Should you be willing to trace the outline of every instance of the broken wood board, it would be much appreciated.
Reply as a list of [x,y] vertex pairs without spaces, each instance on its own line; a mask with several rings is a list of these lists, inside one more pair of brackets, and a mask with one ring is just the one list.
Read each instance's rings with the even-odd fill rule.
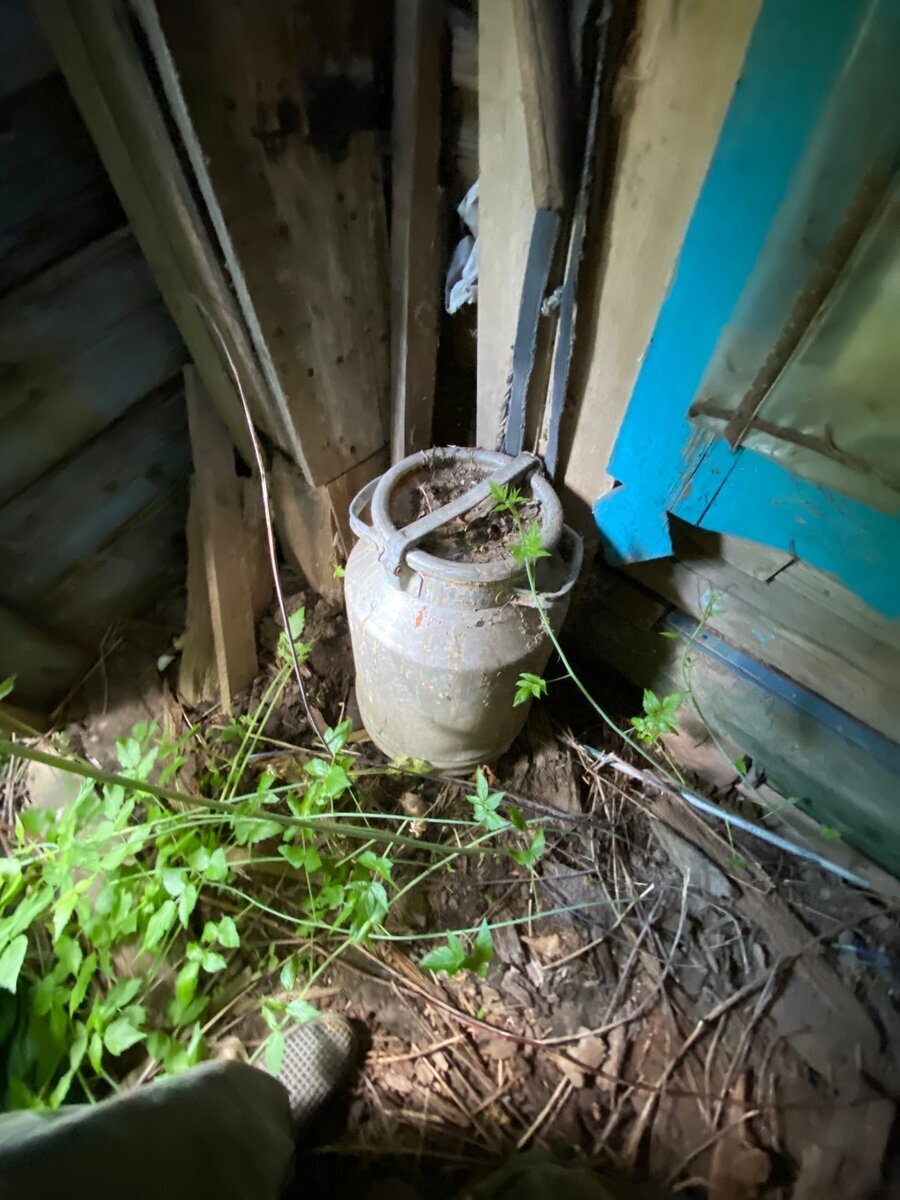
[[194,199],[193,182],[186,176],[179,148],[172,142],[167,123],[135,39],[130,8],[123,0],[35,0],[33,7],[86,124],[168,308],[209,391],[243,456],[250,462],[252,451],[243,408],[219,340],[208,322],[214,321],[240,376],[255,420],[278,444],[285,444],[286,432],[258,368],[242,320],[219,262],[219,249],[210,243],[204,219]]
[[169,101],[226,260],[262,371],[289,435],[285,448],[314,486],[329,482],[386,444],[388,433],[388,366],[386,222],[373,103],[377,85],[373,46],[384,34],[365,6],[343,0],[319,10],[278,0],[266,6],[265,21],[253,0],[239,0],[224,7],[210,0],[187,4],[141,0],[137,7]]
[[250,683],[257,673],[256,641],[242,516],[242,484],[235,471],[234,448],[229,432],[210,401],[194,368],[184,371],[188,416],[195,471],[196,505],[199,519],[192,532],[200,532],[201,544],[188,549],[202,552],[210,611],[218,686],[223,708],[231,712],[234,695]]
[[443,198],[438,175],[441,144],[443,19],[440,0],[412,0],[395,6],[395,46],[391,246],[391,441],[393,462],[432,446],[432,419],[438,344],[438,323],[441,299]]

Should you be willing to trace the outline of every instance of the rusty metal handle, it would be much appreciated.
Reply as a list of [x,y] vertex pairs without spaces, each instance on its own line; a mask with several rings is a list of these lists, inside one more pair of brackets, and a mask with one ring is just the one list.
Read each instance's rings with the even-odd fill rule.
[[435,511],[425,515],[391,535],[380,557],[382,564],[391,575],[398,575],[408,552],[447,523],[465,514],[492,496],[491,484],[504,486],[520,478],[538,465],[538,459],[531,454],[523,453],[506,466],[496,471],[469,490]]

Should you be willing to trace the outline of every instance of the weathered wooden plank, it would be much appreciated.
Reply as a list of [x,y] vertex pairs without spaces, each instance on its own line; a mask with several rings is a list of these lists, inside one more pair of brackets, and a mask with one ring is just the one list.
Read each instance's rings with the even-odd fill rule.
[[217,413],[194,368],[185,369],[185,386],[191,442],[194,462],[196,495],[215,652],[218,685],[223,709],[231,712],[234,695],[253,680],[257,671],[255,629],[248,578],[242,512],[242,485],[235,471],[234,448],[227,428]]
[[53,72],[56,68],[53,57],[32,16],[27,0],[0,0],[0,97],[8,96],[37,82]]
[[477,371],[477,443],[490,449],[497,445],[509,382],[522,286],[535,209],[532,187],[527,131],[520,81],[520,67],[514,19],[514,0],[495,0],[479,6],[479,276]]
[[565,110],[566,76],[564,9],[553,0],[513,0],[513,12],[533,197],[536,208],[549,208],[560,212],[565,202],[567,189],[565,155],[569,118]]
[[440,0],[413,0],[395,7],[395,46],[391,247],[391,391],[392,401],[391,430],[392,456],[395,461],[432,445],[432,426],[441,286],[442,237],[442,192],[439,186],[438,171],[441,142],[443,21]]
[[590,505],[612,485],[605,470],[690,219],[737,81],[761,0],[696,0],[687,7],[655,2],[637,6],[637,26],[629,42],[632,57],[620,69],[615,101],[620,126],[604,221],[597,221],[586,245],[579,302],[578,336],[563,430],[558,478],[564,485],[568,519],[584,532],[596,533]]
[[54,468],[0,509],[0,595],[23,608],[68,569],[106,544],[116,531],[177,480],[187,477],[189,460],[184,400],[179,381],[173,381],[171,390],[155,393],[138,403],[74,456]]
[[47,708],[88,666],[90,659],[86,651],[23,618],[5,606],[0,604],[0,679],[13,675],[17,678],[10,702],[16,705],[33,706],[39,710]]
[[717,599],[706,626],[736,648],[773,667],[888,736],[896,736],[897,714],[900,710],[900,651],[836,619],[829,609],[800,596],[775,580],[770,584],[762,583],[718,560],[708,558],[685,541],[679,546],[679,557],[630,566],[628,574],[698,620],[714,595]]
[[56,630],[92,651],[113,623],[150,607],[156,600],[183,580],[185,571],[184,534],[187,505],[187,485],[181,478],[116,531],[106,544],[86,556],[31,600],[30,611]]
[[779,584],[774,593],[790,592],[813,602],[819,611],[825,610],[833,627],[833,636],[838,638],[845,623],[878,642],[900,650],[900,621],[885,618],[839,582],[836,578],[797,559],[794,555],[741,538],[709,533],[693,526],[683,534],[698,545],[709,559],[719,557],[742,572],[767,583]]
[[[847,841],[893,872],[900,873],[900,845],[896,817],[897,777],[860,743],[819,722],[810,712],[794,705],[730,670],[724,663],[694,647],[691,681],[701,708],[728,755],[748,755],[782,796],[799,797],[799,807],[824,823],[839,828]],[[680,661],[683,649],[679,642],[660,638],[658,630],[632,621],[632,605],[646,602],[646,593],[620,573],[596,566],[597,576],[608,574],[620,577],[616,589],[608,593],[592,586],[590,608],[576,615],[571,631],[582,653],[601,670],[608,665],[640,684],[663,694],[683,689]],[[605,593],[614,599],[609,607],[600,599]]]
[[254,620],[257,624],[268,609],[274,592],[274,583],[266,530],[262,493],[258,475],[242,479],[242,515],[246,568]]
[[338,601],[341,595],[341,583],[333,576],[337,561],[333,541],[332,508],[326,487],[310,487],[300,471],[283,456],[275,454],[271,470],[272,505],[280,543],[287,560],[303,575],[311,587],[329,600]]
[[88,134],[61,76],[56,73],[0,101],[0,124],[5,142],[0,160],[0,294],[7,292],[45,268],[124,224],[123,212]]
[[263,21],[253,0],[238,0],[226,6],[207,0],[189,4],[142,1],[137,5],[171,105],[223,250],[269,387],[287,416],[294,434],[288,448],[312,484],[324,484],[366,458],[387,442],[388,355],[385,306],[370,300],[374,288],[382,299],[388,283],[377,232],[385,224],[376,137],[356,130],[370,128],[373,116],[365,109],[374,84],[358,82],[373,71],[366,36],[378,27],[365,6],[342,0],[327,6],[297,6],[285,0],[269,4]]
[[185,350],[179,334],[158,297],[157,288],[134,240],[122,229],[53,267],[0,301],[0,503],[4,502],[100,432],[139,399],[174,376],[185,359]]
[[186,530],[187,540],[186,615],[178,677],[178,691],[190,706],[215,699],[217,692],[217,668],[210,602],[207,586],[202,524],[196,481],[192,480]]
[[355,536],[350,529],[349,520],[349,507],[352,500],[364,485],[387,470],[390,465],[390,459],[387,446],[328,485],[327,489],[332,510],[332,521],[345,559],[355,542]]
[[238,311],[193,196],[191,181],[187,178],[134,38],[129,7],[120,0],[34,0],[33,6],[165,300],[192,356],[243,455],[250,461],[252,452],[243,411],[219,343],[197,301],[217,323],[242,380],[255,418],[277,442],[287,437],[257,365]]

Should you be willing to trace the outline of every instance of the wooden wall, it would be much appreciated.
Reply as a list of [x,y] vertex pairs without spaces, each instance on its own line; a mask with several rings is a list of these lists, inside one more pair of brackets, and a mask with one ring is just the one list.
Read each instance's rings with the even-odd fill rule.
[[0,676],[16,674],[15,703],[46,712],[89,665],[104,634],[113,622],[148,604],[184,575],[183,537],[189,452],[180,378],[185,352],[69,92],[23,0],[2,0],[0,7],[0,122],[4,148],[0,161]]

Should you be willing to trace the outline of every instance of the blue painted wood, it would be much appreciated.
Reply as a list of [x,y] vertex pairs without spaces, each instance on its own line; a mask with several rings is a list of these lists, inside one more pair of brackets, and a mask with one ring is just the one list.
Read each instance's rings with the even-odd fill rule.
[[[714,531],[741,534],[791,552],[836,576],[875,608],[890,616],[900,612],[900,521],[798,479],[775,464],[693,428],[686,415],[771,234],[798,181],[803,196],[811,191],[803,167],[807,154],[821,154],[822,116],[834,121],[840,87],[853,83],[846,63],[886,38],[900,59],[900,7],[890,0],[765,0],[712,163],[687,234],[672,286],[664,304],[608,468],[621,485],[599,500],[594,511],[608,559],[614,562],[639,561],[672,553],[668,513]],[[884,143],[878,120],[894,119],[873,111],[868,124],[859,124],[848,157],[847,177],[857,176],[867,143],[873,153]],[[840,220],[845,194],[836,188],[818,216],[820,238]]]

